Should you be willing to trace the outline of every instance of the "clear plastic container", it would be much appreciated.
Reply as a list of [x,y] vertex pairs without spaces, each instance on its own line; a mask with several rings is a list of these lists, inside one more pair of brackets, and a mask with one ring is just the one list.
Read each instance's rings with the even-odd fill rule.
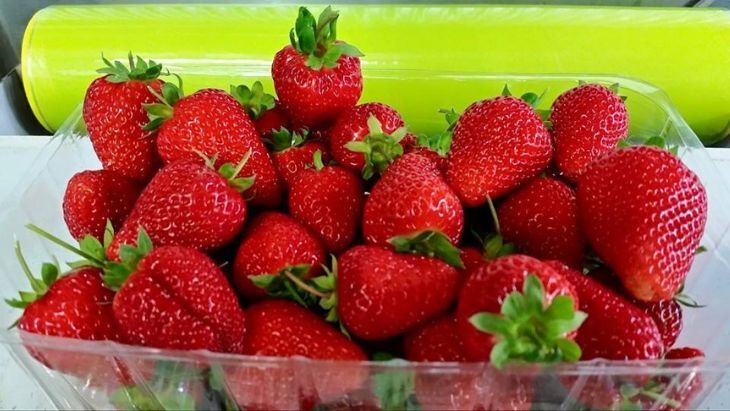
[[[437,109],[450,106],[462,111],[472,101],[498,95],[506,82],[514,94],[548,89],[541,106],[546,109],[556,96],[581,80],[610,84],[619,82],[631,116],[631,136],[663,135],[671,144],[679,146],[681,159],[699,175],[709,194],[709,219],[702,243],[709,251],[698,255],[685,285],[688,292],[707,307],[684,310],[684,329],[677,344],[701,347],[707,354],[706,360],[625,362],[599,360],[554,366],[512,366],[499,372],[487,364],[417,364],[398,361],[353,363],[314,361],[302,358],[263,358],[202,352],[184,352],[125,346],[110,342],[90,342],[25,334],[3,328],[19,317],[19,311],[0,305],[0,340],[22,367],[35,378],[59,409],[105,409],[130,406],[124,397],[147,401],[141,408],[179,409],[184,407],[242,409],[362,409],[397,408],[416,403],[423,409],[504,409],[609,408],[620,405],[622,394],[631,394],[631,388],[659,382],[654,393],[628,399],[647,409],[664,409],[667,405],[662,396],[676,400],[679,394],[692,398],[683,407],[723,407],[730,391],[730,267],[730,218],[728,189],[702,145],[660,89],[634,79],[595,75],[486,75],[422,71],[371,71],[366,83],[374,100],[385,101],[397,108],[407,104],[416,117],[404,119],[418,132],[436,132],[444,126]],[[32,222],[71,241],[62,218],[61,202],[66,183],[79,170],[100,168],[77,110],[62,127],[0,211],[0,297],[9,298],[29,287],[13,254],[13,241],[19,239],[32,268],[56,254],[60,261],[73,261],[72,255],[30,233],[23,225]],[[30,352],[44,359],[45,365],[34,358]],[[428,88],[428,93],[411,92]],[[134,384],[135,389],[120,389]]]

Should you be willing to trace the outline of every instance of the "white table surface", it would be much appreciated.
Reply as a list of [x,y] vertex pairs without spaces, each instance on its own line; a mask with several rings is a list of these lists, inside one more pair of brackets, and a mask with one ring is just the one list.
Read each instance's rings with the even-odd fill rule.
[[[33,380],[28,377],[14,362],[3,347],[0,347],[0,409],[23,410],[34,408],[53,409],[53,406]],[[3,164],[3,171],[0,175],[0,202],[8,196],[14,189],[20,178],[24,173],[27,166],[32,163],[39,151],[49,140],[45,137],[15,137],[0,136],[0,164]],[[730,181],[730,149],[709,149],[710,155],[717,164],[726,181]],[[730,406],[730,403],[722,402],[723,406]]]

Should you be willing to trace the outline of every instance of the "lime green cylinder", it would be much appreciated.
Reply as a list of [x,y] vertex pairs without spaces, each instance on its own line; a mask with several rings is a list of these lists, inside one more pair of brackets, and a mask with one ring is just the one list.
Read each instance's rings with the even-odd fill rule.
[[[409,81],[409,70],[430,70],[460,73],[542,73],[617,74],[645,80],[664,89],[705,144],[724,138],[730,117],[730,12],[716,9],[517,6],[395,5],[337,7],[341,12],[338,28],[339,37],[364,51],[363,66],[365,81],[363,100],[387,99],[387,90],[367,86],[369,81],[376,82],[380,70],[399,70],[405,83]],[[260,78],[271,91],[270,64],[274,54],[288,42],[288,32],[297,14],[297,6],[254,4],[204,5],[53,6],[39,11],[29,24],[24,37],[22,56],[23,83],[32,109],[44,127],[54,131],[80,102],[101,61],[102,51],[107,58],[124,59],[129,50],[146,58],[153,58],[184,77],[186,93],[202,87],[228,88],[231,83],[248,83]],[[409,93],[427,93],[422,82],[415,82]],[[403,107],[402,114],[407,120],[411,107]],[[317,4],[312,10],[316,15],[322,6]],[[443,77],[433,81],[453,81]]]

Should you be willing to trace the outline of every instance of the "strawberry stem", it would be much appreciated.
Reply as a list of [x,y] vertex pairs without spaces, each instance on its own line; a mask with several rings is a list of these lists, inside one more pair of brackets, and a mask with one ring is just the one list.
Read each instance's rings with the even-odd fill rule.
[[106,262],[84,251],[77,247],[75,247],[63,240],[49,233],[37,226],[33,224],[27,224],[26,228],[44,238],[86,259],[91,263],[98,267],[104,267],[106,264]]
[[319,291],[302,280],[293,274],[289,270],[285,270],[283,273],[290,281],[303,290],[317,297],[324,299],[329,298],[331,294],[326,294]]
[[487,202],[491,216],[492,216],[494,222],[495,230],[497,234],[501,235],[501,229],[496,209],[492,200],[490,196],[487,196]]

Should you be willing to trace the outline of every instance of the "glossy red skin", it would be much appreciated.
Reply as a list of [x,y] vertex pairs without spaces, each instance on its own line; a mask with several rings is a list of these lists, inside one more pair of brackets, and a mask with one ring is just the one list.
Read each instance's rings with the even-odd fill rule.
[[154,246],[173,245],[185,246],[206,251],[222,246],[231,241],[238,233],[242,227],[247,215],[247,205],[241,194],[229,186],[227,181],[216,172],[199,163],[190,161],[177,163],[162,168],[143,191],[121,229],[116,233],[110,246],[107,250],[107,256],[114,261],[118,259],[119,245],[124,244],[136,244],[139,227],[143,227],[151,239]]
[[606,87],[596,84],[585,84],[569,90],[559,96],[553,103],[550,118],[555,147],[556,164],[564,176],[574,182],[590,163],[615,148],[619,140],[627,137],[629,122],[627,110],[625,104],[621,98]]
[[385,172],[372,189],[370,195],[365,202],[362,228],[366,244],[389,246],[388,240],[395,236],[404,235],[425,230],[436,230],[446,235],[453,244],[459,244],[464,226],[464,212],[459,199],[450,188],[432,160],[414,153],[399,157]]
[[148,86],[159,93],[163,83],[160,79],[144,82],[135,80],[119,83],[110,83],[105,76],[94,80],[87,89],[83,105],[83,117],[92,145],[104,169],[112,170],[139,182],[149,181],[161,164],[157,153],[155,141],[156,134],[142,129],[149,121],[148,114],[142,105],[160,102],[149,90]]
[[322,271],[321,265],[326,263],[326,252],[319,240],[304,227],[287,215],[277,212],[266,212],[259,215],[251,221],[236,254],[233,269],[234,282],[239,292],[248,299],[256,299],[266,296],[266,292],[252,283],[248,277],[265,274],[277,274],[288,266],[307,264],[311,265],[307,278],[317,275]]
[[419,327],[412,330],[405,335],[404,343],[406,359],[410,361],[425,362],[463,362],[467,360],[463,352],[462,340],[458,337],[456,317],[452,315],[444,315],[428,322]]
[[314,153],[319,150],[322,154],[322,158],[323,164],[328,164],[330,160],[330,156],[328,151],[324,144],[313,141],[308,141],[300,146],[288,148],[282,151],[272,153],[272,159],[277,170],[283,181],[287,186],[291,185],[297,175],[303,170],[312,166]]
[[552,155],[552,146],[550,136],[538,114],[525,102],[513,97],[499,97],[491,99],[479,101],[469,106],[461,116],[454,127],[452,144],[448,159],[446,177],[451,187],[461,199],[465,206],[477,206],[485,203],[488,196],[493,200],[510,191],[538,174],[549,165]]
[[464,342],[465,354],[468,361],[488,361],[494,342],[494,337],[478,330],[468,321],[472,315],[482,312],[499,313],[504,299],[513,291],[522,291],[524,280],[528,274],[534,274],[542,281],[546,294],[546,304],[550,303],[558,294],[572,297],[576,308],[578,304],[578,296],[572,284],[559,273],[542,261],[525,255],[514,254],[495,259],[488,263],[480,266],[470,273],[461,290],[458,301],[457,316],[459,334]]
[[149,347],[190,350],[205,349],[216,352],[243,353],[243,340],[246,332],[244,312],[240,307],[235,293],[222,272],[214,262],[204,254],[192,248],[173,246],[165,246],[154,249],[140,261],[135,272],[131,274],[117,293],[113,302],[113,313],[121,332],[129,343]]
[[361,141],[369,132],[367,121],[371,116],[375,116],[380,123],[384,133],[389,134],[404,126],[404,122],[400,115],[394,108],[382,103],[366,103],[354,107],[340,115],[335,123],[329,130],[329,140],[332,156],[340,165],[357,172],[361,171],[365,164],[364,154],[353,152],[344,146],[348,143],[354,141]]
[[548,263],[573,284],[580,298],[580,310],[587,314],[587,318],[579,329],[575,340],[582,349],[581,360],[589,360],[597,358],[603,358],[611,360],[640,360],[660,358],[664,350],[661,335],[652,317],[647,314],[622,296],[594,279],[571,269],[560,262],[552,261]]
[[441,174],[445,177],[448,163],[447,161],[447,157],[442,157],[436,152],[427,147],[419,146],[411,146],[405,149],[405,153],[415,153],[428,158],[434,163]]
[[347,329],[354,335],[364,340],[374,341],[387,339],[398,335],[424,322],[445,311],[455,298],[460,274],[458,270],[437,259],[410,254],[399,254],[385,248],[361,245],[352,248],[338,257],[339,271],[337,287],[339,317]]
[[585,246],[585,240],[578,226],[578,215],[575,193],[569,186],[559,180],[547,177],[540,177],[529,182],[506,198],[497,210],[502,235],[506,241],[515,244],[519,250],[536,258],[546,260],[560,260],[574,268],[581,268]]
[[321,240],[327,250],[332,253],[337,253],[348,247],[354,240],[361,217],[364,200],[364,193],[360,178],[349,170],[336,166],[325,166],[321,170],[311,169],[306,169],[302,171],[290,186],[288,197],[289,213],[298,221],[306,227]]
[[482,252],[479,248],[471,246],[466,246],[461,249],[461,258],[463,263],[465,267],[463,271],[470,272],[480,266],[489,262],[484,259]]
[[355,106],[362,93],[362,77],[359,58],[346,56],[340,57],[335,68],[324,68],[315,71],[306,65],[307,56],[298,53],[292,46],[288,45],[276,54],[272,63],[272,76],[276,93],[284,109],[288,112],[293,123],[309,128],[316,128],[330,124],[343,112]]
[[284,128],[289,129],[290,125],[289,114],[278,104],[273,107],[273,108],[266,111],[260,115],[258,119],[254,120],[255,127],[261,138],[270,138],[273,132]]
[[704,358],[705,354],[702,350],[692,347],[679,347],[677,348],[672,348],[665,354],[664,358],[670,360],[690,359],[695,358]]
[[95,170],[76,173],[68,182],[63,199],[63,207],[64,219],[71,235],[78,240],[88,234],[98,239],[102,239],[108,219],[112,224],[115,230],[119,229],[133,207],[141,189],[137,183],[130,179],[110,170]]
[[707,220],[707,195],[699,178],[679,160],[668,152],[654,147],[641,146],[617,150],[606,155],[592,164],[578,180],[577,199],[580,225],[596,254],[617,274],[624,286],[633,297],[642,301],[655,301],[673,298],[683,283],[690,269]]
[[242,177],[255,176],[254,184],[245,194],[252,205],[269,206],[276,206],[281,202],[282,186],[271,159],[253,123],[241,105],[230,95],[222,90],[214,89],[203,89],[181,99],[173,106],[173,115],[160,126],[157,141],[159,154],[166,164],[187,160],[203,161],[198,153],[202,153],[209,157],[217,156],[215,164],[216,168],[226,163],[238,164],[251,149],[251,156],[239,174]]

